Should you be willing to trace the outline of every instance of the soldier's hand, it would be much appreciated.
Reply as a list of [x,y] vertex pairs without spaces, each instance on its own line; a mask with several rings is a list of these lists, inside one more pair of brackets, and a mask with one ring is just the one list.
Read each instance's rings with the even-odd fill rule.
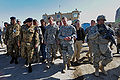
[[85,43],[85,41],[82,41],[82,43]]
[[74,40],[76,40],[76,37],[74,37]]
[[60,41],[57,40],[57,44],[60,44]]
[[73,38],[69,37],[68,36],[68,40],[71,40]]
[[65,40],[71,40],[71,37],[67,37],[65,38],[63,39]]
[[44,44],[48,44],[45,42],[44,40]]
[[35,48],[39,47],[37,46],[39,45],[35,45]]
[[65,38],[64,39],[64,40],[68,40],[68,37],[67,37]]
[[20,47],[20,41],[18,41],[18,47]]

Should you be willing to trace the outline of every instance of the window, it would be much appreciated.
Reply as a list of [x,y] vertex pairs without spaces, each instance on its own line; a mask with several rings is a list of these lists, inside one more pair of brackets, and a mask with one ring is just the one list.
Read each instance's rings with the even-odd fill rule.
[[43,19],[46,19],[46,16],[43,16]]
[[74,18],[79,16],[78,15],[77,13],[73,13],[73,16]]
[[60,15],[57,15],[57,19],[60,19]]

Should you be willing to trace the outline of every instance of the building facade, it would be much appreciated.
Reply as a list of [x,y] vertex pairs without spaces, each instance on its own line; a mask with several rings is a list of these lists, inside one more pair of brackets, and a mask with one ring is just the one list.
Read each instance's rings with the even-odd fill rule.
[[52,16],[54,20],[54,21],[58,21],[62,20],[62,17],[65,17],[69,20],[73,21],[73,22],[78,19],[80,19],[80,15],[81,11],[78,11],[77,9],[69,13],[65,13],[57,12],[59,13],[54,12],[56,13],[51,15],[46,14],[46,13],[42,16],[44,20],[48,23],[48,17]]

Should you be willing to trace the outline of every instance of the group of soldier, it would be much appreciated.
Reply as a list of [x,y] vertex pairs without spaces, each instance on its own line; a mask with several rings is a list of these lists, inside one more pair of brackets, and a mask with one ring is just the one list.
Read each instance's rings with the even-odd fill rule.
[[[41,24],[41,26],[39,26],[39,22],[36,19],[28,18],[24,21],[22,26],[21,27],[20,20],[16,20],[16,17],[11,17],[10,20],[11,20],[10,24],[9,24],[5,22],[4,25],[5,26],[4,33],[3,37],[4,43],[7,47],[7,55],[10,55],[11,57],[10,65],[11,64],[13,63],[18,64],[18,57],[20,57],[20,56],[26,60],[24,64],[28,65],[28,72],[32,72],[32,68],[31,64],[36,61],[36,62],[40,62],[40,52],[42,55],[42,62],[46,62],[46,68],[49,69],[54,62],[57,57],[57,55],[58,50],[61,56],[61,60],[63,57],[63,68],[61,72],[64,73],[65,73],[68,68],[69,70],[71,66],[71,62],[78,61],[79,61],[80,57],[80,53],[82,48],[82,44],[84,43],[86,36],[86,40],[88,44],[89,50],[87,54],[87,55],[90,59],[90,62],[93,63],[95,70],[95,76],[99,76],[99,68],[106,76],[107,74],[107,73],[104,69],[105,66],[112,61],[112,56],[111,49],[109,45],[109,43],[114,44],[116,45],[114,37],[114,31],[109,27],[105,25],[105,22],[106,20],[104,15],[101,15],[97,17],[97,25],[96,22],[93,20],[91,20],[91,26],[89,27],[85,30],[81,27],[80,22],[78,19],[74,24],[70,25],[69,25],[66,17],[63,17],[61,21],[57,21],[55,25],[53,18],[54,17],[49,17],[48,20],[49,24],[47,26],[47,23],[42,19],[40,20]],[[105,58],[101,59],[101,57],[102,56]],[[101,61],[101,65],[100,63]]]

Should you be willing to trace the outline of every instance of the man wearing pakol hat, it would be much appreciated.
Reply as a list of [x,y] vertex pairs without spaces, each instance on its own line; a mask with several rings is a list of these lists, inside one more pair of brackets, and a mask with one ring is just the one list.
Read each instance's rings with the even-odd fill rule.
[[19,51],[18,44],[18,39],[20,31],[20,27],[16,22],[16,17],[12,17],[10,18],[11,22],[6,31],[6,37],[8,48],[8,54],[10,54],[11,58],[12,58],[10,62],[11,65],[14,61],[16,65],[17,63],[18,65],[17,57],[18,59],[18,52],[19,54],[18,49]]
[[[94,48],[94,50],[92,50],[93,56],[93,63],[95,70],[95,76],[97,76],[98,78],[99,74],[99,68],[106,76],[107,74],[107,73],[104,68],[107,64],[111,62],[113,57],[112,56],[111,51],[109,46],[109,42],[111,42],[111,40],[113,37],[111,39],[112,34],[110,34],[111,32],[109,31],[112,31],[109,27],[105,25],[105,22],[106,20],[104,15],[101,15],[97,17],[97,25],[95,27],[94,26],[92,30],[94,30],[94,33],[90,35],[89,35],[88,39],[90,40],[94,40],[94,43],[92,45]],[[104,57],[101,61],[101,56]],[[99,66],[100,61],[101,63]]]

